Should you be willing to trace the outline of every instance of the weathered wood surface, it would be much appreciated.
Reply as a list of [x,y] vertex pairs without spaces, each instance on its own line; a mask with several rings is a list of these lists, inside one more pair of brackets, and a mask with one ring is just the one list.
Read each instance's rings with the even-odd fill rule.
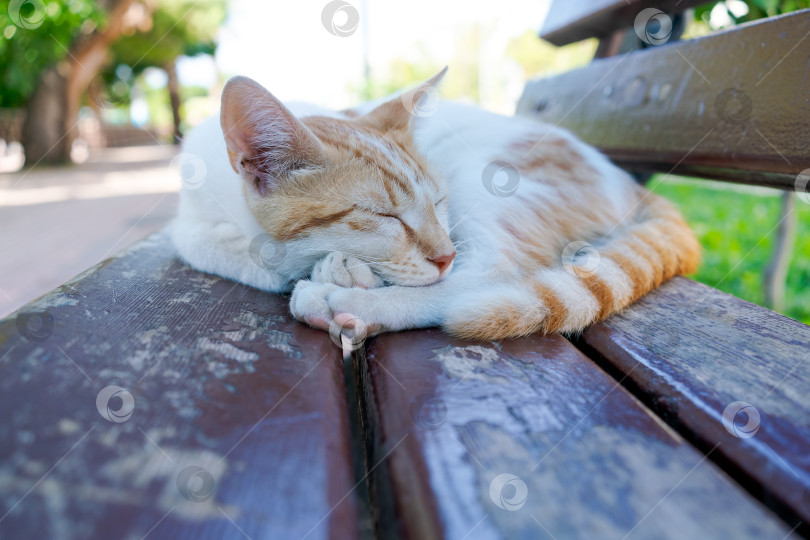
[[810,327],[711,288],[683,278],[675,278],[625,311],[586,331],[582,339],[630,381],[658,413],[704,448],[716,448],[712,457],[725,465],[759,497],[791,521],[803,520],[801,531],[808,535],[810,520]]
[[589,66],[553,77],[529,82],[518,105],[518,113],[565,127],[605,152],[612,160],[630,169],[677,173],[806,191],[810,159],[807,143],[810,138],[810,67],[806,54],[810,24],[810,9],[746,25],[699,39],[675,43],[592,62]]
[[165,235],[153,236],[126,254],[101,265],[0,323],[0,538],[352,538],[359,535],[341,352],[326,335],[290,320],[287,299],[192,271],[176,259]]
[[593,37],[603,38],[618,30],[633,27],[637,15],[645,8],[654,8],[670,14],[681,12],[688,8],[705,2],[705,0],[591,0],[587,1],[553,0],[539,36],[555,45],[560,46]]
[[365,392],[363,407],[371,497],[377,502],[377,519],[382,537],[475,539],[512,538],[786,538],[789,528],[749,495],[561,336],[538,337],[494,343],[474,343],[451,340],[438,329],[378,336],[355,358]]

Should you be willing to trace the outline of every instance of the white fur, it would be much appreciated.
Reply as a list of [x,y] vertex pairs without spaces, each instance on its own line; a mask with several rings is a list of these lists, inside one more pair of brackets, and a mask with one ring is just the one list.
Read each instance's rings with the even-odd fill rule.
[[[502,232],[496,220],[522,203],[517,197],[496,197],[484,188],[482,178],[484,168],[503,153],[504,146],[544,127],[534,121],[497,115],[464,105],[443,102],[432,116],[414,119],[416,146],[436,171],[447,180],[450,195],[448,225],[459,252],[453,271],[442,281],[425,287],[385,286],[359,260],[341,255],[313,258],[312,253],[326,253],[323,246],[308,245],[306,238],[286,245],[287,255],[279,266],[270,268],[257,264],[250,251],[251,240],[264,233],[246,205],[242,179],[230,167],[218,118],[205,122],[187,137],[183,151],[201,159],[208,172],[198,189],[183,189],[178,217],[173,225],[172,236],[182,258],[199,270],[224,276],[264,290],[280,292],[294,289],[290,307],[295,316],[323,329],[337,313],[350,313],[385,331],[439,325],[494,308],[503,300],[526,306],[541,318],[549,310],[518,282],[491,283],[492,276],[504,276],[497,269]],[[580,280],[560,268],[540,270],[536,277],[558,295],[569,311],[563,329],[576,330],[593,321],[599,305]],[[605,181],[597,184],[606,203],[618,217],[630,212],[630,178],[600,154],[563,131],[547,126],[548,134],[570,140]],[[632,287],[628,278],[615,263],[606,260],[597,274],[609,284],[615,284],[617,301],[629,297]],[[522,193],[551,208],[560,203],[546,184],[526,181],[518,185]],[[308,105],[288,104],[290,111],[298,117],[315,114],[337,116],[341,114]],[[355,109],[366,113],[370,107]],[[311,274],[311,280],[298,280]],[[635,255],[633,261],[643,264]]]

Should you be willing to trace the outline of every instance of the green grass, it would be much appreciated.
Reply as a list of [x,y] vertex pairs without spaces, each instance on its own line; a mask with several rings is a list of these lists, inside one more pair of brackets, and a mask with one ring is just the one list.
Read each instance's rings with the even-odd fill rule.
[[[763,188],[754,188],[704,180],[655,176],[648,185],[653,191],[667,198],[679,207],[698,238],[703,249],[703,259],[697,274],[691,277],[701,282],[759,305],[764,305],[763,275],[771,256],[778,222],[780,218],[780,192]],[[786,284],[784,315],[810,324],[810,205],[797,198],[796,202],[798,227]]]

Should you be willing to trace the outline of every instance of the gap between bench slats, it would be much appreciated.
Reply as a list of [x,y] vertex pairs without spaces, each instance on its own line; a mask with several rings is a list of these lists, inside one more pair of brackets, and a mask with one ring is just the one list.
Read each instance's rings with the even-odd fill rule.
[[7,538],[180,538],[283,538],[355,538],[358,528],[341,353],[327,335],[294,322],[288,315],[288,299],[195,272],[177,260],[165,234],[158,234],[122,256],[108,261],[0,323],[0,537]]
[[377,336],[355,360],[365,392],[364,408],[372,499],[378,503],[378,530],[383,537],[424,538],[645,538],[784,538],[789,529],[587,358],[561,336],[533,337],[496,343],[475,343],[452,340],[436,329]]
[[741,26],[703,38],[674,43],[592,62],[587,67],[528,83],[516,112],[567,128],[626,168],[701,176],[788,189],[804,189],[807,178],[798,175],[810,167],[807,143],[810,138],[810,81],[806,54],[802,44],[810,27],[810,9]]
[[810,532],[810,466],[810,328],[806,325],[685,278],[675,278],[621,313],[585,331],[582,340],[588,349],[595,351],[661,416],[705,450],[715,448],[712,456],[744,483],[755,494],[792,522],[803,520],[803,534]]

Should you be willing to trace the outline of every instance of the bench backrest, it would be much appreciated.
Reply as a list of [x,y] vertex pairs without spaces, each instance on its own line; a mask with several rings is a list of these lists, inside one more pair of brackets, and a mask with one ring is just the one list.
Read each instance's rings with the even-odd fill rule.
[[[674,43],[657,37],[661,23],[638,17],[648,3],[602,0],[589,3],[555,1],[540,35],[558,45],[594,36],[606,39],[620,28],[627,28],[650,46],[644,50],[594,61],[587,67],[527,84],[516,111],[571,130],[629,170],[674,173],[805,191],[810,177],[810,79],[807,75],[807,49],[809,45],[810,9],[747,24],[702,38]],[[678,10],[699,2],[681,1]],[[639,22],[650,22],[652,30]]]

